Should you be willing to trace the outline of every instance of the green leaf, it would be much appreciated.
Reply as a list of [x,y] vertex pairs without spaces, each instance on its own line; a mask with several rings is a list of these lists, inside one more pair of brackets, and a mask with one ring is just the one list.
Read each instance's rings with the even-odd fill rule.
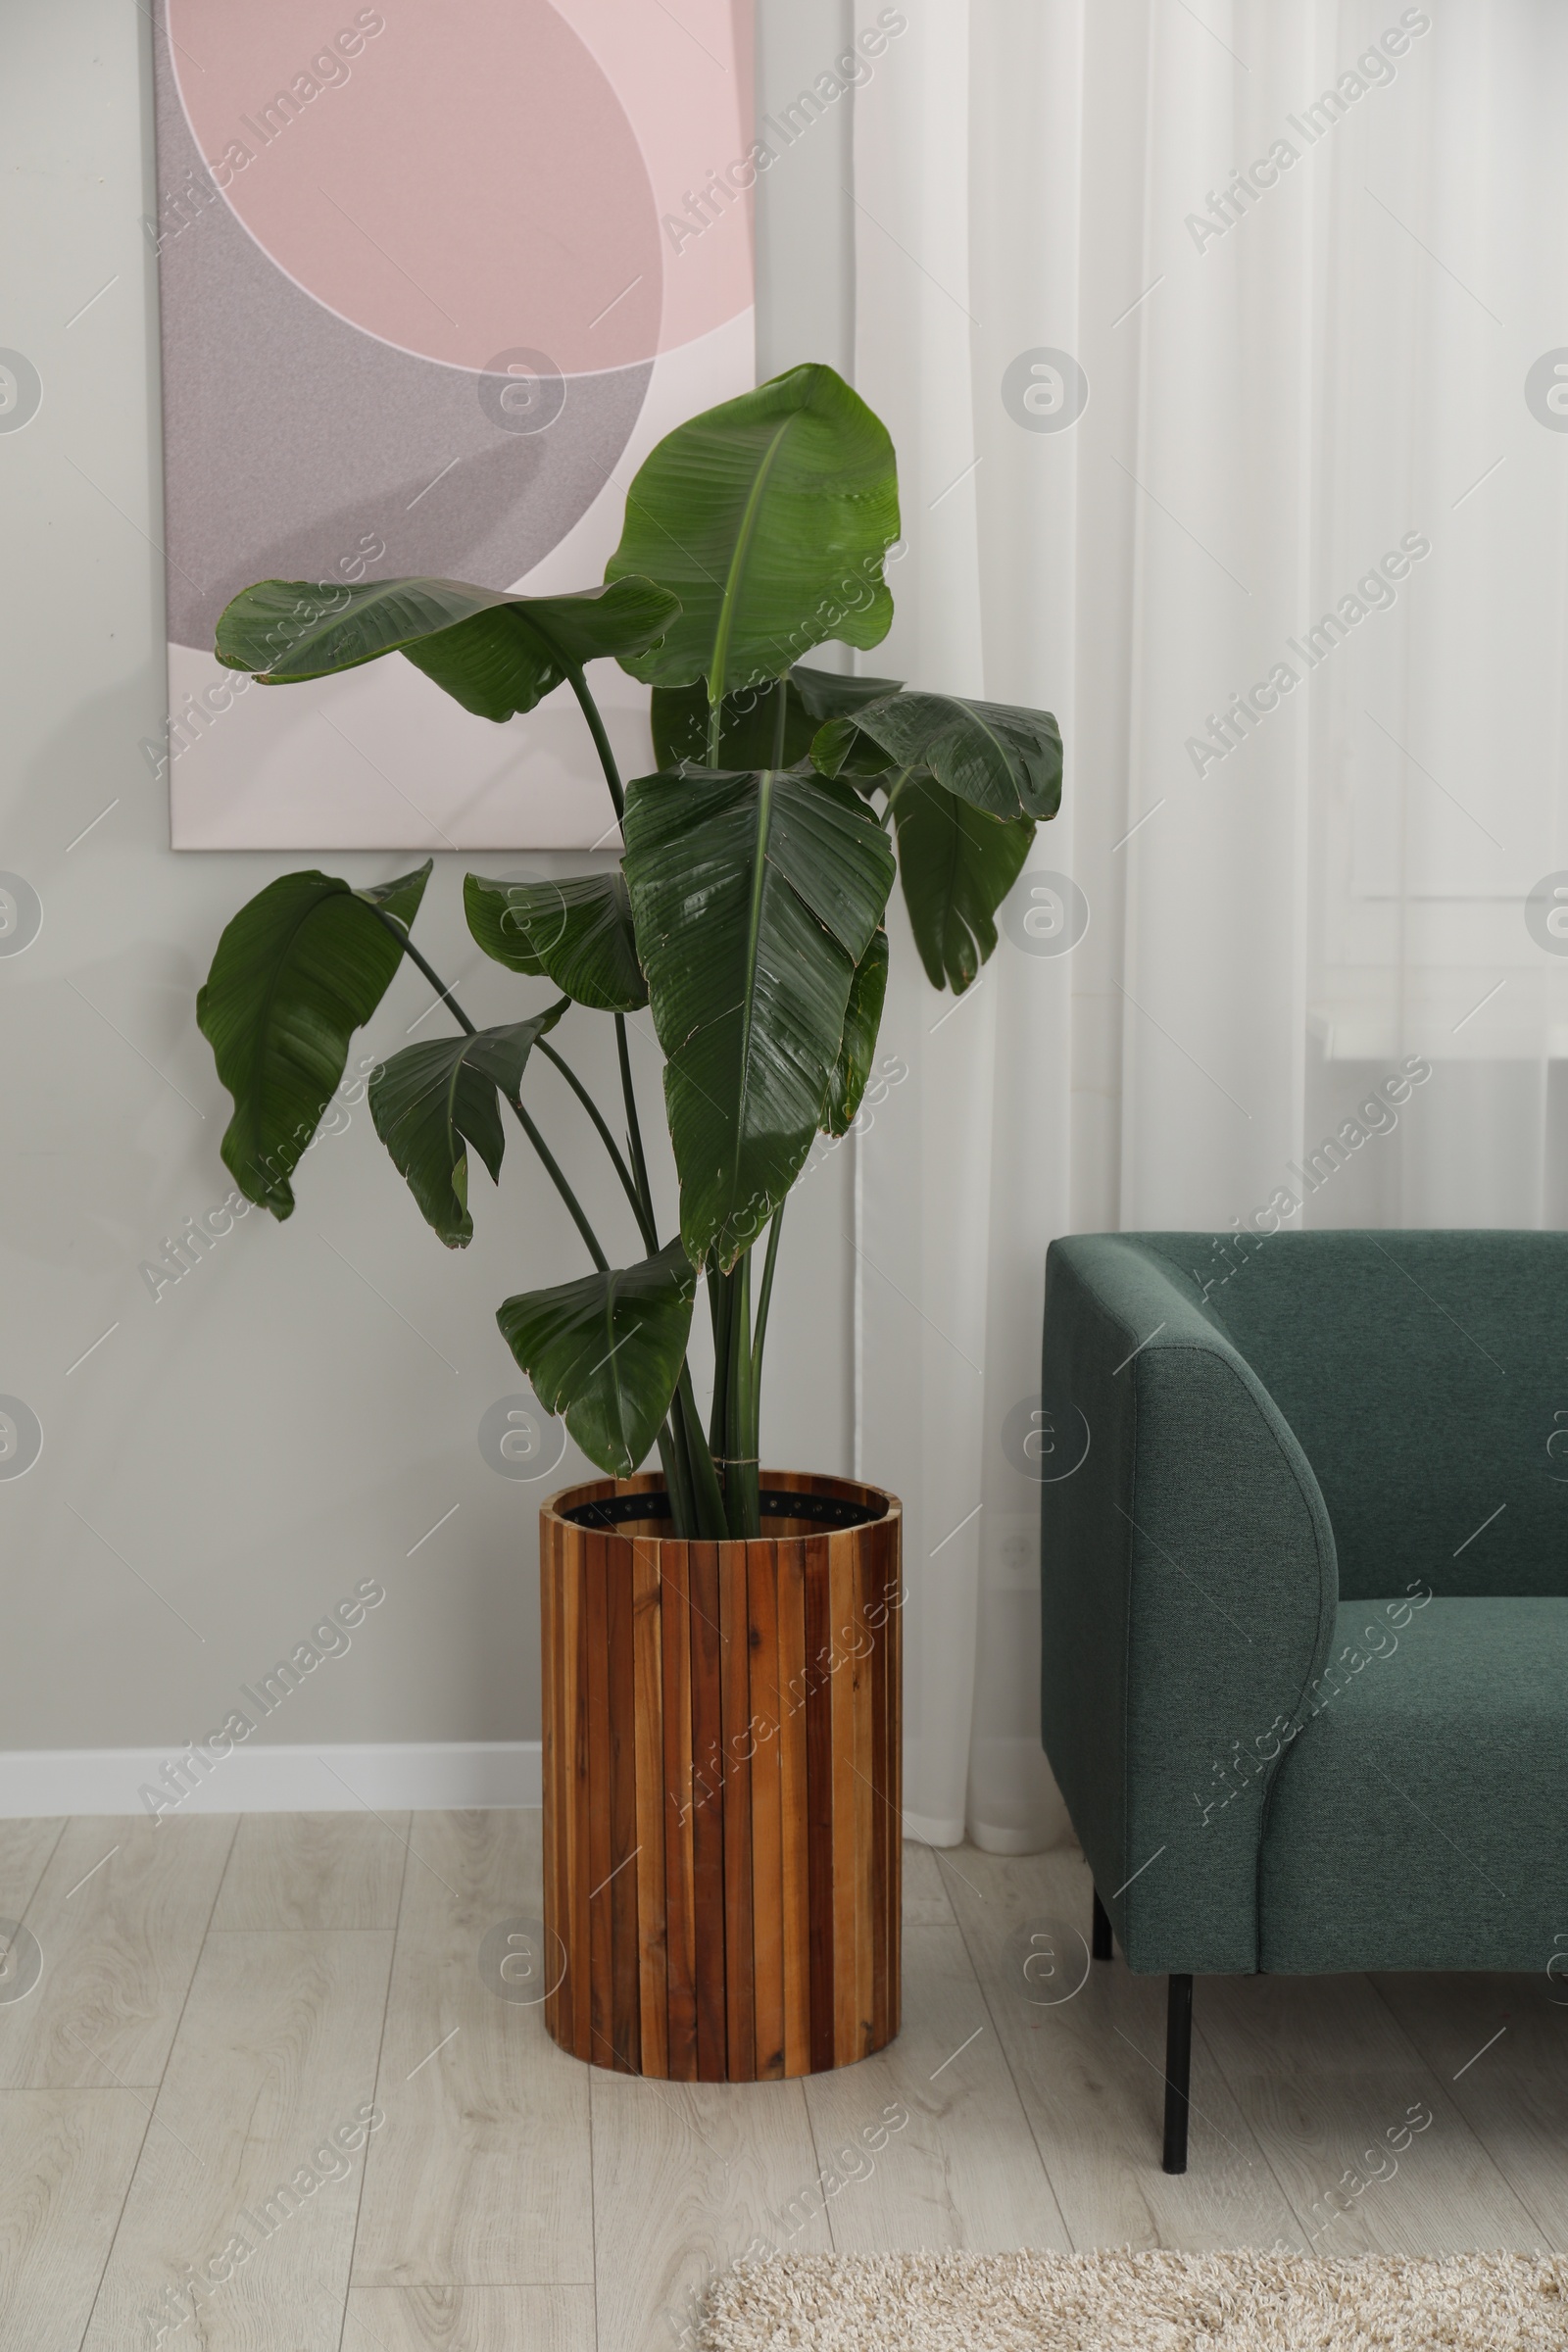
[[885,929],[878,929],[857,966],[851,988],[839,1053],[830,1081],[822,1127],[835,1138],[848,1132],[858,1114],[869,1076],[882,1015],[889,971],[889,946]]
[[644,655],[662,635],[680,610],[674,596],[646,579],[626,575],[610,586],[555,597],[527,598],[449,580],[415,578],[345,584],[265,581],[243,590],[220,614],[217,634],[218,659],[270,684],[293,683],[350,669],[397,650],[471,712],[499,722],[530,709],[589,660]]
[[567,1431],[585,1454],[610,1476],[630,1477],[644,1461],[670,1406],[686,1352],[696,1277],[677,1240],[657,1255],[626,1269],[595,1273],[557,1288],[513,1297],[498,1309],[497,1324],[545,1410],[564,1416]]
[[915,772],[897,790],[892,800],[901,880],[916,945],[931,985],[963,994],[997,946],[994,915],[1023,866],[1036,829],[1032,817],[998,819],[955,796],[929,776]]
[[521,1022],[467,1035],[440,1038],[401,1050],[376,1072],[369,1087],[369,1105],[375,1129],[429,1223],[449,1249],[466,1247],[474,1231],[468,1208],[467,1144],[476,1150],[494,1181],[499,1182],[505,1140],[497,1094],[514,1100],[532,1047],[559,1019],[567,1006],[564,999],[545,1012]]
[[[820,727],[828,720],[900,689],[896,680],[850,678],[798,665],[789,675],[784,758],[776,763],[777,682],[749,687],[724,698],[718,767],[725,769],[757,769],[777,764],[790,768],[804,761]],[[709,765],[709,705],[706,681],[683,687],[654,687],[650,715],[657,761],[661,769]],[[878,772],[887,768],[887,759],[872,747]]]
[[1047,819],[1059,808],[1063,755],[1056,720],[1049,712],[910,691],[869,705],[825,726],[812,746],[812,760],[824,773],[836,775],[863,755],[867,739],[888,756],[883,764],[903,768],[926,767],[948,791],[996,817]]
[[605,873],[565,877],[559,881],[510,883],[469,874],[465,881],[465,906],[471,935],[486,954],[514,972],[547,976],[572,1000],[595,1008],[620,1012],[638,1009],[648,1004],[648,989],[638,960],[625,881],[617,868]]
[[380,908],[394,917],[406,933],[412,931],[433,864],[433,859],[427,859],[424,865],[409,874],[381,884],[366,886],[354,892],[354,896],[370,906]]
[[371,908],[379,906],[409,929],[432,868],[429,860],[416,872],[357,894],[341,880],[314,870],[279,877],[237,912],[224,930],[197,1004],[198,1025],[213,1049],[220,1076],[236,1106],[221,1145],[222,1157],[246,1198],[284,1220],[296,1205],[289,1180],[342,1076],[351,1035],[373,1015],[402,959],[402,947]]
[[694,1266],[715,1258],[725,1273],[753,1242],[798,1176],[819,1126],[843,1038],[852,981],[880,922],[894,872],[893,847],[869,812],[850,789],[806,772],[765,775],[701,772],[642,778],[627,791],[624,866],[656,1030],[666,1056],[666,1109],[681,1187],[682,1241]]
[[902,693],[903,681],[867,676],[845,676],[800,664],[791,674],[791,683],[807,715],[819,725],[856,711],[866,705]]
[[[654,687],[650,714],[656,760],[662,770],[708,767],[710,708],[706,683],[702,679],[686,687]],[[770,681],[726,697],[722,706],[722,730],[718,765],[722,770],[759,769],[775,765],[778,683]],[[792,689],[788,689],[782,766],[791,767],[803,762],[818,730]]]
[[606,576],[646,575],[674,591],[682,611],[659,645],[621,662],[632,674],[656,686],[680,687],[706,677],[721,697],[784,674],[813,646],[836,637],[864,650],[882,641],[894,609],[883,575],[884,556],[899,533],[896,463],[886,427],[833,369],[806,365],[684,423],[654,448],[630,486],[622,537]]

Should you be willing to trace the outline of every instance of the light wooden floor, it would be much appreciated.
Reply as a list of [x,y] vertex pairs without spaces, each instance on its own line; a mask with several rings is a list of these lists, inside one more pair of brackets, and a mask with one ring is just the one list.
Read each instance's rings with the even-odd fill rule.
[[[797,2084],[681,2087],[590,2071],[553,2048],[538,2009],[500,1999],[480,1977],[477,1948],[489,1928],[539,1911],[539,1815],[493,1813],[0,1822],[0,1916],[23,1921],[43,1953],[43,1976],[25,1998],[0,2003],[0,2346],[34,2352],[151,2352],[158,2342],[209,2352],[668,2352],[690,2343],[703,2278],[755,2241],[797,2249],[1280,2245],[1328,2253],[1568,2248],[1568,1986],[1522,1978],[1199,1981],[1191,2173],[1172,2181],[1158,2170],[1162,1984],[1087,1962],[1088,1880],[1076,1855],[1010,1858],[906,1849],[904,2034],[865,2065]],[[257,2250],[179,2326],[165,2299],[236,2238]],[[385,2118],[353,2160],[331,2154],[331,2134],[375,2101]],[[291,2179],[297,2205],[266,2236],[251,2215]]]

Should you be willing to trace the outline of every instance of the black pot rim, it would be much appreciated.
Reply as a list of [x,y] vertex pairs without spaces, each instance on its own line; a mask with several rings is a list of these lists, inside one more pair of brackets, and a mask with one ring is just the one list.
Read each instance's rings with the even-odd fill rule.
[[[790,1474],[763,1472],[760,1494],[760,1517],[808,1522],[829,1533],[869,1527],[887,1519],[897,1507],[892,1497],[862,1486],[860,1492],[876,1495],[877,1501],[859,1502],[847,1495],[815,1493],[787,1484]],[[646,1488],[572,1503],[566,1500],[573,1489],[552,1498],[545,1507],[569,1524],[596,1531],[612,1532],[632,1521],[673,1517],[666,1489],[656,1483]]]

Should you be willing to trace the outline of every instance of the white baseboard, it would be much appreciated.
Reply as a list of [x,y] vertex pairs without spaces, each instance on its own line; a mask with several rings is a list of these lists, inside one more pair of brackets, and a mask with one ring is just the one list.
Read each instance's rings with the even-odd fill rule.
[[945,1849],[960,1845],[964,1840],[964,1825],[961,1819],[950,1820],[917,1814],[907,1810],[903,1813],[904,1838],[925,1845]]
[[[536,1740],[508,1742],[321,1743],[318,1745],[245,1743],[215,1761],[209,1773],[185,1772],[196,1784],[176,1805],[172,1800],[162,1819],[201,1812],[404,1810],[539,1807],[542,1800],[541,1743]],[[0,1818],[84,1814],[151,1814],[155,1807],[141,1793],[144,1787],[164,1788],[165,1767],[179,1758],[176,1749],[67,1749],[0,1752]]]

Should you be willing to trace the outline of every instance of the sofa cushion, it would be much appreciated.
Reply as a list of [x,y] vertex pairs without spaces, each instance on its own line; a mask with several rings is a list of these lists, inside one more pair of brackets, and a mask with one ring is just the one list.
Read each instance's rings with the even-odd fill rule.
[[1568,1952],[1568,1597],[1436,1597],[1422,1606],[1363,1599],[1339,1606],[1330,1668],[1310,1702],[1315,1708],[1279,1763],[1264,1830],[1259,1880],[1260,1968],[1285,1973],[1409,1969],[1544,1971],[1555,1952]]

